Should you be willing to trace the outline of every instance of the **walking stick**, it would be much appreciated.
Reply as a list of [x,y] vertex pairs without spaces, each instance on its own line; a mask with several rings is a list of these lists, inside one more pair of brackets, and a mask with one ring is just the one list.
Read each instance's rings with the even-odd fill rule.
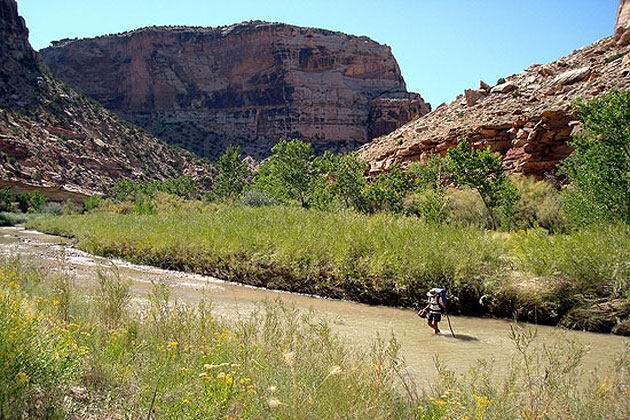
[[453,331],[448,313],[445,313],[445,314],[447,318],[448,323],[450,331],[451,331],[453,337],[456,338],[456,337]]

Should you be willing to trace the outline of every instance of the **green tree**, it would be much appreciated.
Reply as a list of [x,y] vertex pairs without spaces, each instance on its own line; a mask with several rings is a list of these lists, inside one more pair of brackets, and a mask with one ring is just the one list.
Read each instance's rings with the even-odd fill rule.
[[600,221],[612,221],[619,220],[630,224],[630,91],[621,92],[614,90],[609,93],[586,103],[580,100],[574,105],[575,116],[583,122],[582,131],[569,143],[575,150],[560,166],[560,173],[566,175],[571,184],[563,204],[567,212],[576,223],[583,224]]
[[38,190],[34,190],[27,193],[23,193],[17,194],[16,198],[20,209],[23,213],[30,212],[40,212],[45,204],[48,200],[45,196],[41,195]]
[[360,161],[356,152],[337,155],[333,161],[332,170],[332,176],[333,180],[332,189],[332,194],[344,203],[346,208],[360,208],[363,199],[362,192],[366,186],[367,182],[365,176],[368,166],[365,162]]
[[432,154],[429,158],[426,163],[422,162],[415,162],[409,165],[408,172],[413,178],[415,183],[414,188],[419,191],[434,190],[443,190],[443,178],[447,172],[445,159],[436,154]]
[[0,189],[0,211],[9,211],[11,208],[12,201],[13,197],[11,191],[9,187],[5,187],[5,188]]
[[312,196],[319,172],[313,163],[315,157],[311,144],[295,139],[290,141],[282,140],[272,148],[272,156],[260,166],[254,175],[254,188],[267,193],[279,201],[297,201],[302,207],[309,207],[309,201]]
[[413,179],[409,173],[402,170],[399,165],[395,165],[386,173],[379,174],[374,181],[368,184],[363,190],[362,205],[361,209],[365,212],[372,213],[379,211],[388,211],[398,213],[404,211],[403,201],[409,192],[413,190],[414,184]]
[[223,155],[218,160],[219,173],[217,176],[214,187],[214,191],[218,199],[233,199],[240,196],[245,186],[250,175],[248,164],[241,159],[240,147],[229,146]]
[[484,150],[479,150],[471,147],[466,139],[462,139],[457,147],[449,149],[447,153],[449,174],[453,181],[459,185],[469,187],[478,192],[490,215],[492,227],[496,229],[500,215],[505,223],[509,223],[514,205],[519,199],[518,191],[504,171],[500,157],[494,153],[488,148]]
[[409,195],[402,204],[407,212],[421,217],[427,221],[440,223],[446,220],[448,213],[449,204],[443,183],[443,179],[446,173],[446,160],[435,154],[430,156],[427,162],[414,162],[409,166],[408,171],[414,182],[414,193]]

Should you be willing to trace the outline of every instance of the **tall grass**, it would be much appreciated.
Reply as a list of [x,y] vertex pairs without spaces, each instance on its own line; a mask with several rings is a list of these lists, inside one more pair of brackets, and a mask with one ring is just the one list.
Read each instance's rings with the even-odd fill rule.
[[369,302],[408,305],[423,298],[427,288],[440,284],[458,295],[480,296],[485,281],[497,276],[501,268],[501,243],[482,231],[473,227],[435,226],[419,223],[417,219],[381,214],[369,217],[348,212],[335,214],[294,208],[257,208],[237,207],[199,214],[186,215],[170,213],[151,216],[95,214],[48,219],[35,222],[30,226],[47,231],[76,237],[82,249],[102,255],[124,257],[136,262],[212,275],[246,283]]
[[[512,340],[518,353],[504,373],[494,374],[491,362],[483,361],[460,377],[437,361],[438,374],[431,387],[420,389],[398,354],[399,345],[395,339],[377,340],[369,350],[355,350],[329,330],[327,322],[295,308],[272,302],[263,304],[256,313],[235,322],[214,317],[207,301],[191,306],[172,301],[165,285],[156,284],[148,300],[131,307],[124,291],[126,281],[115,274],[103,274],[96,289],[86,291],[73,288],[71,279],[61,282],[65,295],[74,297],[64,302],[55,298],[60,289],[58,276],[48,277],[22,260],[0,261],[0,403],[2,418],[246,418],[267,419],[337,418],[422,419],[467,418],[488,419],[535,418],[579,419],[626,418],[630,412],[629,363],[626,353],[621,355],[613,372],[598,372],[590,382],[575,386],[580,374],[581,356],[586,350],[566,341],[540,343],[529,330],[514,329]],[[112,312],[97,304],[110,298],[115,299],[116,328],[112,328]]]
[[630,227],[619,225],[553,235],[541,229],[507,233],[497,233],[470,226],[425,223],[416,218],[381,214],[367,216],[349,212],[331,213],[297,208],[277,207],[256,208],[219,206],[192,212],[167,211],[152,215],[121,215],[102,212],[85,215],[42,218],[28,223],[30,227],[77,238],[79,248],[101,255],[125,258],[133,262],[209,275],[253,285],[355,300],[360,302],[407,306],[424,301],[426,289],[433,287],[445,287],[453,298],[451,311],[469,314],[489,313],[501,316],[518,315],[521,319],[550,324],[557,323],[574,308],[599,299],[616,299],[619,311],[608,310],[597,315],[609,319],[607,323],[571,322],[571,325],[603,325],[595,330],[609,332],[616,325],[630,318],[628,307],[630,276]]

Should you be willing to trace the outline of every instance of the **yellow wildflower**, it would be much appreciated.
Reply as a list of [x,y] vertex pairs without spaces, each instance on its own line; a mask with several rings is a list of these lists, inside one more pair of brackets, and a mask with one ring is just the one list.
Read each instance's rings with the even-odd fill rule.
[[284,362],[291,366],[293,365],[295,356],[295,352],[286,352],[288,353],[284,353],[282,357],[283,357]]

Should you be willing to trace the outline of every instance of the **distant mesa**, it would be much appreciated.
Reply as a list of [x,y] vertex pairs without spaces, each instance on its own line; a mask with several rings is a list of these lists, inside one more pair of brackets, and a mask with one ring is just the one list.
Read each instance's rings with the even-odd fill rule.
[[299,138],[311,142],[318,152],[352,150],[374,138],[389,133],[415,117],[424,115],[432,109],[419,94],[408,92],[398,65],[389,47],[362,36],[354,36],[322,29],[300,27],[279,23],[253,21],[216,28],[184,27],[148,27],[120,34],[80,40],[61,40],[40,52],[55,76],[73,86],[123,117],[165,140],[206,157],[217,158],[229,144],[240,145],[244,153],[257,159],[270,155],[270,148],[281,139]]

